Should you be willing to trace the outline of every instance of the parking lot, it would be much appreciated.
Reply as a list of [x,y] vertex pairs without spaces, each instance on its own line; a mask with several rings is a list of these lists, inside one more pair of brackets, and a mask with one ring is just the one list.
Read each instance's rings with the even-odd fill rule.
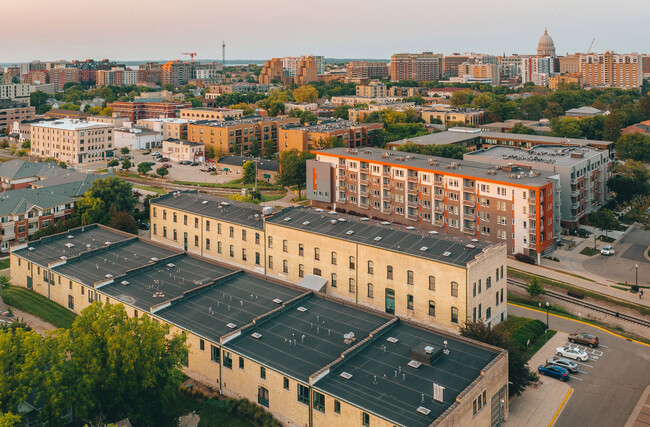
[[[568,347],[578,348],[587,352],[589,359],[584,362],[575,361],[579,367],[579,372],[571,375],[571,379],[565,383],[575,390],[556,421],[557,426],[579,425],[590,426],[624,426],[650,381],[650,347],[606,332],[595,327],[567,319],[551,316],[549,324],[550,328],[567,333],[584,332],[596,335],[600,341],[599,347],[592,349],[581,344],[574,344],[564,341],[551,348],[542,349],[538,354],[545,360],[556,356],[555,349],[563,343]],[[509,305],[508,310],[509,314],[539,319],[545,322],[547,314]],[[546,376],[541,376],[543,382],[551,382],[560,380]],[[537,370],[537,363],[530,369]]]
[[[173,166],[168,169],[169,173],[166,178],[172,181],[175,180],[195,182],[202,182],[223,183],[232,180],[232,176],[213,175],[207,172],[203,172],[199,170],[205,166],[202,164],[197,166],[181,165],[173,161],[157,162],[151,154],[143,154],[143,150],[137,150],[130,154],[134,163],[133,171],[137,170],[137,165],[142,162],[148,161],[157,163],[151,167],[153,171],[167,163]],[[214,166],[214,163],[210,163],[209,166]],[[155,149],[151,152],[161,151]]]

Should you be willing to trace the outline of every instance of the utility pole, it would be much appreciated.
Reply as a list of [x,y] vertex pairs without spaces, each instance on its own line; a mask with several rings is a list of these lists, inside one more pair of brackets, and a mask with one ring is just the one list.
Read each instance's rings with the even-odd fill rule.
[[222,65],[225,69],[225,50],[226,46],[225,41],[222,41]]

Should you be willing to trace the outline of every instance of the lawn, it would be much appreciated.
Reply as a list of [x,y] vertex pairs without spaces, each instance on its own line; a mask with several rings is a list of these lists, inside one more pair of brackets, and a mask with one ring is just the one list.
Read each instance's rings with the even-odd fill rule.
[[3,269],[9,268],[10,264],[10,257],[6,257],[5,259],[0,260],[0,270],[5,270]]
[[2,296],[5,303],[20,310],[34,315],[60,328],[69,328],[72,324],[77,315],[63,307],[32,291],[20,287],[8,286],[3,291]]
[[[255,184],[242,184],[240,180],[236,180],[230,181],[226,183],[212,183],[184,181],[178,180],[173,180],[172,184],[204,187],[213,188],[238,189],[246,188],[247,189],[255,189]],[[258,181],[257,186],[258,190],[263,191],[261,190],[283,191],[281,186],[272,185],[262,181]]]
[[286,195],[282,194],[263,194],[262,197],[262,202],[274,201],[277,200],[281,199]]
[[167,190],[166,190],[162,188],[148,186],[136,184],[135,185],[134,183],[133,188],[153,192],[159,194],[167,194]]
[[596,249],[594,249],[590,247],[585,247],[580,251],[580,255],[581,254],[589,256],[592,256],[600,253],[600,251]]
[[614,238],[607,236],[602,235],[597,239],[607,243],[611,243],[615,242],[616,238],[615,240]]
[[234,415],[227,412],[225,408],[225,401],[221,401],[212,399],[201,401],[179,392],[167,403],[166,409],[170,415],[174,419],[192,412],[196,412],[200,417],[199,427],[208,426],[248,427],[253,427],[253,424]]
[[558,332],[554,330],[550,329],[546,333],[539,336],[534,340],[524,354],[527,360],[528,360],[538,352],[547,342],[549,340]]

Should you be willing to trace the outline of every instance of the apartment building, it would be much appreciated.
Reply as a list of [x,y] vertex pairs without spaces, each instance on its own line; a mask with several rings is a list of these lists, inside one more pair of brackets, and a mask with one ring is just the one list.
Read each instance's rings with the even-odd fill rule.
[[349,120],[358,123],[362,122],[367,116],[374,112],[388,110],[402,111],[418,109],[414,102],[382,102],[380,103],[376,103],[368,104],[368,108],[352,108],[348,110]]
[[300,69],[303,66],[302,61],[309,60],[313,61],[316,67],[316,73],[320,75],[325,74],[325,61],[323,56],[303,55],[304,56],[292,57],[286,57],[282,58],[283,68],[285,71],[285,75],[291,77],[295,77],[299,75]]
[[[49,76],[47,71],[43,70],[32,70],[27,74],[20,76],[20,82],[24,84],[29,84],[33,85],[38,84],[45,84],[49,82]],[[11,84],[11,82],[7,82],[6,84]]]
[[527,150],[502,146],[472,152],[464,155],[464,160],[498,166],[514,166],[526,170],[534,170],[539,171],[546,176],[553,176],[557,182],[555,200],[557,218],[562,222],[555,225],[557,231],[560,225],[566,228],[576,228],[588,214],[595,212],[605,204],[609,199],[606,183],[612,174],[613,164],[609,152],[586,147],[563,147],[539,145]]
[[568,73],[570,74],[558,75],[552,75],[548,77],[548,85],[549,89],[553,90],[557,90],[561,85],[568,84],[573,84],[581,88],[584,87],[584,79],[582,73]]
[[346,79],[351,82],[359,82],[359,83],[368,81],[372,79],[387,79],[389,76],[389,68],[388,63],[380,62],[356,61],[350,61],[346,67]]
[[[482,319],[495,325],[508,315],[502,300],[505,284],[502,268],[506,262],[506,244],[502,242],[495,244],[474,241],[469,237],[462,238],[393,225],[383,222],[309,208],[286,209],[270,216],[259,206],[197,193],[177,192],[151,201],[152,239],[212,259],[229,263],[246,270],[294,283],[314,275],[322,281],[318,289],[342,299],[426,324],[434,324],[454,331],[462,319]],[[436,314],[430,314],[429,305]]]
[[268,60],[263,64],[258,80],[260,84],[270,85],[276,82],[281,82],[284,76],[283,73],[283,62],[282,58],[275,58]]
[[219,108],[192,108],[188,109],[182,109],[178,112],[181,119],[196,120],[211,120],[220,121],[228,119],[240,119],[243,115],[243,110],[239,109]]
[[434,54],[430,52],[426,52],[419,54],[415,54],[401,53],[392,55],[390,63],[390,79],[394,81],[399,81],[409,79],[417,81],[435,81],[440,79],[443,59],[442,54]]
[[500,85],[500,70],[498,64],[477,64],[465,62],[458,66],[458,76],[463,76],[467,75],[474,79],[485,79],[489,80],[492,86]]
[[269,140],[273,141],[277,145],[279,134],[279,125],[284,124],[298,124],[301,120],[297,118],[259,117],[248,117],[240,119],[219,121],[197,121],[188,125],[188,139],[192,142],[204,143],[207,151],[211,146],[217,152],[228,154],[233,154],[235,145],[241,146],[241,154],[247,154],[252,141],[257,140],[264,148],[264,143]]
[[120,117],[128,117],[131,122],[135,122],[139,120],[153,118],[157,119],[162,118],[174,118],[178,117],[180,110],[192,108],[192,104],[188,102],[139,102],[117,101],[107,104],[106,106],[113,109],[113,115]]
[[32,86],[28,84],[24,84],[8,84],[0,85],[0,99],[9,99],[17,101],[29,102],[30,99],[30,95],[34,90]]
[[380,82],[371,82],[365,85],[358,85],[356,88],[356,95],[360,97],[375,98],[382,98],[388,96],[388,89],[386,85]]
[[547,56],[545,57],[530,57],[522,58],[520,64],[519,69],[522,80],[522,83],[532,82],[537,86],[548,86],[548,80],[554,69],[554,58]]
[[192,73],[192,63],[176,60],[172,61],[169,61],[161,66],[161,85],[170,84],[175,85],[175,87],[187,84],[189,80],[193,78]]
[[537,257],[545,251],[553,249],[554,238],[558,232],[554,229],[555,217],[560,214],[555,209],[554,202],[558,184],[556,180],[540,175],[537,170],[526,171],[515,166],[498,168],[480,163],[421,155],[412,155],[373,148],[359,149],[334,148],[316,152],[316,159],[307,161],[307,182],[308,198],[313,206],[325,209],[335,209],[433,231],[495,243],[506,243],[510,254],[521,253]]
[[439,120],[442,124],[446,124],[450,122],[457,122],[477,127],[484,123],[485,119],[485,110],[481,109],[453,107],[445,104],[439,104],[429,107],[425,107],[420,111],[422,119],[427,123],[434,123],[434,121]]
[[226,93],[239,93],[244,94],[252,92],[268,92],[272,86],[269,84],[241,83],[235,83],[231,84],[209,85],[209,92],[205,94],[206,99],[211,99],[207,96],[217,96]]
[[341,140],[348,147],[362,147],[368,145],[369,139],[369,133],[374,130],[378,130],[383,128],[383,124],[379,123],[372,123],[366,124],[356,123],[348,120],[334,119],[329,120],[324,120],[317,124],[307,125],[282,125],[278,131],[278,147],[280,152],[295,149],[299,151],[305,151],[320,147],[325,142],[331,138],[336,138]]
[[375,98],[357,96],[355,95],[349,95],[345,96],[331,96],[330,102],[332,106],[342,106],[340,105],[354,106],[358,104],[366,104],[370,105],[372,103],[376,104],[381,103],[391,103],[402,102],[404,96],[391,96]]
[[493,132],[508,133],[518,124],[533,129],[537,135],[544,135],[549,133],[552,131],[550,119],[531,120],[509,119],[502,122],[496,122],[484,124],[480,126],[481,132],[483,134],[487,132]]
[[109,152],[113,152],[113,126],[107,124],[91,122],[75,119],[62,119],[53,121],[33,123],[31,134],[31,153],[37,156],[56,159],[71,164],[82,164],[106,161]]
[[0,99],[0,129],[8,129],[12,127],[13,123],[31,120],[35,117],[36,111],[35,107],[29,106],[29,104],[25,102],[19,102],[8,99]]
[[162,142],[162,155],[169,158],[171,160],[177,162],[185,161],[196,162],[202,162],[205,160],[204,145],[199,143],[195,143],[187,141],[175,139],[167,139]]
[[626,89],[639,89],[643,83],[643,73],[641,55],[636,53],[626,54],[617,54],[611,51],[607,51],[602,54],[598,54],[594,53],[590,54],[580,55],[581,67],[584,83],[586,87],[614,87]]
[[64,87],[66,83],[81,83],[81,71],[76,68],[54,68],[49,71],[49,82],[56,84],[56,91],[63,91]]
[[568,54],[559,58],[559,70],[560,74],[581,74],[581,67],[580,54]]
[[177,139],[186,140],[188,136],[187,132],[189,123],[194,121],[177,118],[165,118],[163,119],[143,119],[137,121],[137,125],[156,131],[161,132],[163,140],[172,138]]
[[[78,314],[93,302],[122,304],[130,317],[147,316],[170,326],[170,334],[185,334],[189,348],[185,374],[213,387],[226,396],[244,397],[266,408],[285,425],[395,426],[413,427],[502,424],[508,415],[508,355],[506,351],[381,311],[360,308],[312,289],[315,281],[304,280],[297,285],[245,272],[102,226],[91,225],[30,243],[12,252],[11,280],[14,285],[30,289]],[[449,284],[438,284],[437,293],[448,293]],[[431,313],[441,317],[436,307]],[[376,400],[378,392],[385,397]]]

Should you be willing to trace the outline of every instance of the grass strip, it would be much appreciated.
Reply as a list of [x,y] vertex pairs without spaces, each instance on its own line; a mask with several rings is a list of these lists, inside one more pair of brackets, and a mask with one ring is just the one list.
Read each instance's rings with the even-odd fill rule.
[[52,301],[34,292],[27,289],[13,286],[7,286],[3,291],[2,296],[5,303],[20,310],[34,315],[47,322],[52,324],[58,328],[70,328],[77,315]]

